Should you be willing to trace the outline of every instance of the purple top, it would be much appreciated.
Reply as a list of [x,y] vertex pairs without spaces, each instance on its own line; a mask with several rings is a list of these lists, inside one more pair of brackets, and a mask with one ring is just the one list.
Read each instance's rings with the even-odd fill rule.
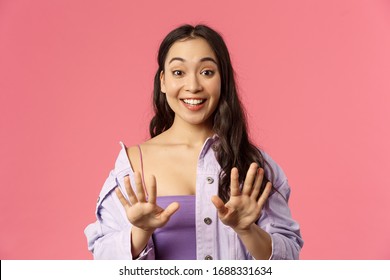
[[153,235],[153,239],[155,246],[156,259],[165,260],[196,260],[196,242],[195,219],[195,196],[191,195],[186,195],[184,196],[167,196],[157,197],[157,203],[160,207],[165,208],[171,203],[177,201],[180,205],[179,210],[171,217],[169,221],[164,227],[156,229]]

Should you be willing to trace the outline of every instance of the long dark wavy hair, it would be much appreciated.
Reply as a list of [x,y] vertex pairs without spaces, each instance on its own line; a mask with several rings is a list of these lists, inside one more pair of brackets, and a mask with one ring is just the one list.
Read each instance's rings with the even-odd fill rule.
[[273,173],[272,169],[264,158],[262,154],[251,142],[248,138],[246,116],[238,96],[234,75],[229,53],[226,45],[220,34],[206,25],[199,25],[195,26],[187,25],[182,25],[172,31],[165,37],[160,46],[158,54],[158,67],[154,79],[153,105],[155,114],[150,123],[149,129],[151,137],[155,137],[172,126],[174,119],[174,113],[169,106],[166,100],[166,95],[161,93],[160,80],[160,74],[164,69],[165,60],[169,50],[176,41],[194,38],[201,38],[205,39],[213,50],[218,60],[218,65],[221,78],[221,91],[219,103],[213,115],[213,130],[219,137],[220,142],[216,150],[216,158],[221,167],[218,194],[225,203],[230,199],[230,174],[233,167],[238,167],[240,184],[244,181],[248,168],[252,162],[256,162],[260,167],[264,168],[267,166],[270,171],[268,174],[271,178],[266,177],[263,181],[260,194],[262,193],[268,180],[273,180]]

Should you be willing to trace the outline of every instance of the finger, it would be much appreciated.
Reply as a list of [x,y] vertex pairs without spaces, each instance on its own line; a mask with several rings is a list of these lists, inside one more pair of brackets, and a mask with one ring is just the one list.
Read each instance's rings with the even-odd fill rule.
[[146,198],[145,193],[142,182],[141,174],[137,171],[134,176],[135,176],[136,191],[137,197],[139,202],[146,202]]
[[124,182],[125,188],[129,198],[130,203],[133,205],[138,202],[137,199],[136,195],[134,193],[133,189],[132,189],[129,176],[125,176],[124,178]]
[[161,217],[163,220],[167,220],[180,208],[180,204],[178,202],[174,202],[170,204],[166,207],[166,209],[161,213]]
[[156,186],[156,179],[154,175],[152,175],[150,187],[149,185],[148,190],[148,202],[154,204],[156,204]]
[[119,200],[123,206],[124,207],[128,207],[130,206],[128,202],[124,196],[123,195],[120,189],[118,188],[120,187],[116,187],[115,190],[115,192]]
[[215,195],[213,196],[212,196],[211,200],[220,215],[225,215],[228,211],[228,209],[223,202],[220,197],[219,197]]
[[271,182],[267,182],[267,183],[264,190],[257,203],[259,207],[261,207],[262,208],[267,200],[272,189],[272,185]]
[[231,171],[231,181],[230,186],[231,196],[236,196],[240,195],[239,184],[239,177],[238,170],[235,166]]
[[258,166],[256,163],[252,163],[249,168],[245,179],[243,188],[242,193],[244,195],[250,195],[251,191],[252,193],[253,184],[255,180],[257,172]]
[[251,195],[252,200],[253,199],[257,199],[258,196],[261,189],[262,181],[263,183],[264,174],[264,170],[261,168],[260,167],[257,171],[257,175],[256,178]]

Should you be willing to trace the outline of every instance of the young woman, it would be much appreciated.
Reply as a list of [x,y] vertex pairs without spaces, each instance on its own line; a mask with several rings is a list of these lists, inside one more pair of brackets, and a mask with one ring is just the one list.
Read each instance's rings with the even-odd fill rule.
[[238,96],[228,50],[221,36],[215,30],[203,25],[194,26],[184,25],[170,32],[161,43],[158,55],[158,67],[154,82],[154,106],[155,114],[150,124],[151,139],[139,145],[128,148],[123,144],[115,165],[101,191],[96,208],[97,221],[85,228],[89,249],[97,259],[297,259],[303,243],[299,226],[292,218],[287,204],[290,192],[286,176],[277,164],[266,154],[258,149],[249,141],[244,113]]

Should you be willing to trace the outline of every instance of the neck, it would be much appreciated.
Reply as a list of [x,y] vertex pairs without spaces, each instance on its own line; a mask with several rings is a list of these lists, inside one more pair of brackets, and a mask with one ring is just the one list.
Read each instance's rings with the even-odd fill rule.
[[195,125],[187,123],[181,122],[175,119],[171,127],[167,130],[173,142],[184,144],[190,146],[194,146],[203,145],[206,139],[214,135],[211,124],[203,124]]

